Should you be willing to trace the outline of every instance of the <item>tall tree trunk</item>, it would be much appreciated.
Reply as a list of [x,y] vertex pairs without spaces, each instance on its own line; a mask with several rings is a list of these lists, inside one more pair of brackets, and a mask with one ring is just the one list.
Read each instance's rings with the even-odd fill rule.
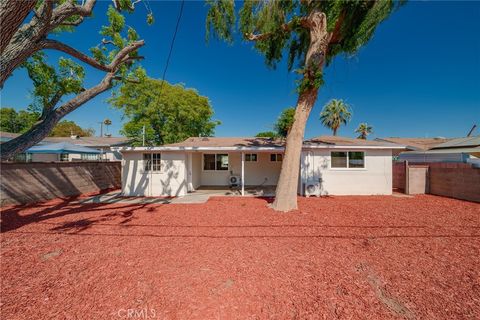
[[333,136],[336,136],[337,134],[337,129],[339,129],[335,127],[334,129],[333,127]]
[[[285,153],[279,179],[276,190],[276,197],[271,207],[275,210],[284,212],[297,209],[297,200],[298,182],[300,167],[300,159],[304,136],[305,127],[310,113],[316,101],[318,92],[318,88],[312,87],[300,93],[297,103],[294,120],[291,130],[287,136]],[[307,77],[313,84],[313,78],[323,67],[328,46],[331,35],[327,31],[327,24],[326,15],[319,11],[314,11],[309,15],[310,43],[305,60],[305,69],[304,78]]]
[[295,113],[295,118],[291,129],[286,140],[286,148],[279,179],[276,190],[276,196],[272,208],[278,211],[288,211],[297,209],[297,196],[301,149],[303,145],[305,127],[310,113],[317,98],[318,89],[312,89],[302,93],[299,97]]

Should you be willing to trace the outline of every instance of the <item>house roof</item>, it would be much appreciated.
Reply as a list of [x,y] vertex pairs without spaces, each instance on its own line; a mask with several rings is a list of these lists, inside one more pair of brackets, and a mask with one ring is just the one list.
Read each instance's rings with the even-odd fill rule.
[[167,144],[162,147],[268,147],[272,148],[279,147],[284,147],[284,140],[258,137],[257,137],[191,137],[179,143]]
[[438,145],[450,140],[450,139],[440,137],[434,138],[409,138],[389,137],[384,138],[376,138],[375,141],[382,141],[404,145],[406,149],[422,151],[423,150],[428,150]]
[[[182,142],[155,147],[125,147],[118,150],[123,152],[136,151],[230,151],[241,150],[264,151],[283,151],[285,146],[285,141],[281,139],[262,138],[254,137],[238,137],[234,138],[228,137],[191,137]],[[336,148],[377,149],[396,149],[405,147],[399,145],[385,142],[368,141],[341,137],[323,136],[305,141],[303,147],[308,149],[311,148]]]
[[476,136],[460,138],[452,139],[448,141],[435,146],[431,149],[440,149],[461,148],[472,148],[479,147],[480,145],[480,135]]
[[[381,141],[358,139],[350,138],[346,137],[334,136],[323,135],[309,139],[304,142],[305,145],[312,145],[337,146],[348,147],[352,146],[359,147],[376,147],[395,148],[399,148],[398,144],[385,141]],[[404,147],[403,145],[399,147]]]
[[[41,141],[41,144],[48,143],[55,143],[66,142],[77,145],[89,147],[104,147],[119,146],[123,145],[128,144],[130,140],[125,137],[80,137],[76,138],[68,137],[47,137]],[[0,132],[0,137],[2,142],[10,140],[20,135],[16,133]]]
[[54,143],[38,145],[30,148],[26,150],[26,153],[55,154],[69,153],[78,154],[99,154],[102,152],[96,149],[78,145],[67,142],[57,142],[59,143]]

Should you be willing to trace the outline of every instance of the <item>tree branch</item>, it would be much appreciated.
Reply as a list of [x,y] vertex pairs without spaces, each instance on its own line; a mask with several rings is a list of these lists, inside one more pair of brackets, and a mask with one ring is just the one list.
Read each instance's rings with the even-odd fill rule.
[[[307,29],[311,28],[311,22],[309,18],[305,17],[304,17],[297,21],[292,20],[288,22],[281,25],[279,29],[285,32],[290,32],[293,30],[293,26],[298,23],[299,23],[299,25]],[[260,34],[249,33],[245,33],[244,37],[248,40],[253,41],[259,41],[264,40],[274,35],[277,32],[269,32]]]

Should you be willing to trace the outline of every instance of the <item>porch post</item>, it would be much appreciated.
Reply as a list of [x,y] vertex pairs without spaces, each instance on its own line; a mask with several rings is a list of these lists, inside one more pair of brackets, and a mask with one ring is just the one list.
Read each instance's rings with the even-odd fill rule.
[[243,197],[244,195],[244,169],[245,155],[243,151],[241,154],[241,187],[242,185],[241,193]]

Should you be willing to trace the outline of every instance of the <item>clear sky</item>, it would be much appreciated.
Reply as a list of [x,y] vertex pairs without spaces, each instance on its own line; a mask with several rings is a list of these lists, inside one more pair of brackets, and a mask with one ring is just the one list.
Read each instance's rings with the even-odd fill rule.
[[[340,129],[339,135],[354,136],[354,130],[360,122],[367,122],[374,126],[374,137],[396,136],[413,137],[431,137],[438,136],[453,137],[464,136],[475,122],[480,126],[480,8],[480,2],[436,2],[410,2],[378,27],[373,39],[353,57],[338,57],[325,71],[325,85],[321,88],[318,100],[312,112],[307,126],[306,137],[330,133],[320,125],[319,114],[324,104],[333,98],[345,99],[353,108],[353,119],[347,126]],[[285,63],[280,63],[276,70],[266,68],[262,56],[252,49],[251,44],[237,40],[232,46],[216,40],[205,43],[205,2],[186,1],[185,7],[166,79],[172,83],[182,83],[209,98],[215,111],[215,119],[223,121],[216,131],[216,136],[251,136],[260,131],[269,130],[282,109],[295,105],[297,96],[295,92],[295,74],[287,71]],[[149,0],[155,18],[155,25],[146,26],[146,9],[142,6],[127,18],[127,23],[135,27],[147,44],[140,50],[145,59],[142,63],[150,76],[160,78],[164,68],[180,5],[178,1],[160,2]],[[111,108],[105,101],[111,93],[105,93],[84,105],[67,117],[84,127],[93,127],[99,133],[99,122],[106,118],[112,119],[111,132],[116,136],[122,125],[122,113]],[[86,21],[72,34],[58,35],[59,39],[86,52],[101,41],[98,31],[105,22],[106,7],[111,1],[103,1],[96,5],[93,18]],[[6,83],[1,93],[1,105],[20,109],[28,105],[31,83],[24,70],[17,70]],[[86,86],[95,85],[104,74],[87,66]],[[57,58],[59,53],[48,51],[49,58]]]

